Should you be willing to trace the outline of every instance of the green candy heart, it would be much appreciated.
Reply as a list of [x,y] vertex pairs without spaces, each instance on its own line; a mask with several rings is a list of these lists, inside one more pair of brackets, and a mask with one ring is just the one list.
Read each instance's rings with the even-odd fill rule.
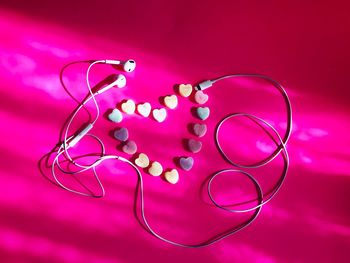
[[198,118],[202,120],[204,120],[208,118],[210,114],[210,109],[207,107],[198,107],[196,110]]
[[113,111],[108,115],[108,119],[113,122],[120,123],[122,121],[123,117],[121,112],[117,109],[113,109]]

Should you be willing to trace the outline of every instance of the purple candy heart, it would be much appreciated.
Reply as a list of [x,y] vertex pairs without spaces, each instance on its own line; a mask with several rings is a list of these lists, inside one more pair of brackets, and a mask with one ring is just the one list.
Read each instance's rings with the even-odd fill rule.
[[115,139],[117,139],[117,140],[125,142],[128,138],[129,137],[128,130],[126,128],[122,127],[122,128],[115,130],[113,134]]
[[201,137],[205,135],[207,131],[207,126],[205,124],[201,124],[197,123],[195,124],[194,124],[193,128],[193,132],[197,137]]
[[197,153],[201,150],[202,146],[202,143],[199,141],[193,139],[189,139],[188,142],[188,147],[189,151],[194,152],[192,153]]
[[135,154],[137,150],[137,146],[135,142],[131,140],[130,140],[126,142],[122,148],[123,151],[128,154]]
[[182,157],[181,157],[179,161],[179,163],[182,169],[188,171],[193,167],[194,159],[191,157],[186,157],[188,158]]

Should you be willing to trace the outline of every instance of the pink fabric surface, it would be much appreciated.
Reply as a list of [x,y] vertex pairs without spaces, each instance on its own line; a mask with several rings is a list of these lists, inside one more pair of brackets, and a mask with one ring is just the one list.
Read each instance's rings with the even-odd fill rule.
[[[350,192],[349,85],[348,76],[350,53],[348,4],[344,1],[321,1],[315,3],[288,1],[255,1],[219,1],[215,4],[205,1],[74,1],[38,1],[34,4],[29,1],[4,1],[0,5],[0,114],[2,123],[0,141],[1,156],[0,167],[0,262],[291,262],[347,262],[350,243]],[[118,143],[109,134],[115,127],[127,127],[133,140],[137,142],[139,149],[168,168],[176,168],[173,158],[181,156],[194,156],[194,168],[189,172],[181,171],[178,185],[170,185],[160,178],[144,173],[146,212],[152,226],[163,235],[178,242],[197,243],[245,221],[252,214],[232,214],[213,208],[202,185],[208,176],[219,170],[232,167],[222,159],[215,147],[213,136],[216,123],[227,114],[235,112],[253,113],[269,121],[283,134],[286,124],[285,106],[279,94],[264,82],[244,78],[223,81],[208,91],[211,114],[207,122],[209,133],[202,139],[203,149],[199,154],[190,154],[184,149],[182,139],[193,137],[188,130],[188,124],[196,121],[190,110],[195,104],[180,97],[178,109],[169,111],[168,119],[162,124],[136,115],[126,116],[121,125],[108,122],[105,113],[124,99],[151,103],[153,107],[162,107],[159,97],[174,94],[174,84],[193,83],[231,73],[262,73],[280,81],[286,88],[291,98],[294,116],[292,137],[288,146],[291,164],[286,182],[275,199],[265,206],[257,220],[245,230],[212,246],[200,249],[188,249],[171,246],[153,237],[140,226],[134,215],[134,198],[137,179],[135,172],[124,164],[109,160],[97,169],[107,192],[105,199],[98,199],[76,196],[55,186],[41,174],[40,169],[49,177],[49,171],[38,161],[58,143],[60,128],[77,103],[63,89],[62,82],[72,96],[80,100],[88,93],[84,80],[87,63],[68,64],[72,62],[105,58],[110,59],[136,59],[136,71],[127,75],[127,88],[109,90],[98,98],[103,114],[92,132],[102,138],[109,153],[128,157],[116,148]],[[256,161],[273,150],[273,143],[256,127],[237,119],[225,124],[220,139],[231,157],[240,162]],[[214,183],[214,194],[221,200],[241,201],[254,196],[254,188],[245,177],[227,174]],[[266,192],[274,185],[282,169],[282,157],[267,166],[251,171],[259,180]],[[97,83],[116,71],[113,67],[98,65],[92,72],[92,83]],[[81,143],[82,150],[99,151],[97,143],[85,138]],[[72,133],[89,117],[83,111],[73,126]],[[91,173],[81,175],[81,180],[95,188]],[[76,182],[65,176],[64,181],[79,188]],[[94,115],[94,107],[89,103],[88,107]]]

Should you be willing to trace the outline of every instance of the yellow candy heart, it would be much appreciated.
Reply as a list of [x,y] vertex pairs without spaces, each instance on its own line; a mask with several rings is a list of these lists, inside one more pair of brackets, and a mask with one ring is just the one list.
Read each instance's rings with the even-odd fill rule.
[[168,182],[172,184],[176,184],[179,180],[179,174],[177,170],[175,169],[170,170],[172,171],[165,172],[164,177],[165,175],[165,178]]
[[171,109],[175,109],[176,108],[178,104],[178,100],[176,95],[172,95],[170,96],[166,96],[164,99],[164,103],[167,107]]
[[128,100],[121,105],[121,107],[122,111],[128,114],[133,114],[135,112],[135,108],[136,108],[135,104],[133,100],[130,99]]
[[182,84],[180,85],[179,86],[179,92],[181,96],[186,97],[190,96],[192,92],[193,89],[191,84]]
[[137,159],[135,159],[135,164],[140,167],[143,168],[144,168],[148,167],[149,163],[149,159],[147,155],[143,153],[140,153]]
[[160,163],[156,161],[154,161],[151,165],[148,171],[152,176],[158,176],[162,174],[163,170],[163,169]]

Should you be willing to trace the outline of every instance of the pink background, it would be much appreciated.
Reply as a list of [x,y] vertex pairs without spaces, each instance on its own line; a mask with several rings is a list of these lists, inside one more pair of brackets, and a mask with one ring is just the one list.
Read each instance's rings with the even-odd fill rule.
[[[347,1],[319,1],[314,3],[290,1],[216,1],[216,5],[200,1],[108,1],[34,1],[4,1],[0,5],[0,114],[2,123],[0,142],[1,155],[0,168],[0,256],[1,262],[278,262],[347,262],[350,245],[349,193],[350,181],[349,97],[350,23]],[[76,104],[65,91],[60,82],[60,70],[70,62],[104,58],[117,59],[134,58],[138,64],[136,71],[127,75],[128,85],[124,90],[113,89],[98,98],[103,114],[127,97],[139,102],[147,101],[160,108],[159,97],[173,93],[173,85],[181,83],[192,83],[230,73],[259,73],[268,75],[284,84],[291,98],[294,116],[292,137],[288,147],[292,164],[285,184],[275,199],[263,209],[257,220],[245,230],[212,246],[201,249],[188,249],[171,246],[154,238],[139,225],[134,214],[134,196],[137,177],[133,170],[120,163],[111,161],[98,168],[107,192],[105,199],[94,199],[73,195],[51,184],[40,172],[49,177],[49,172],[39,160],[55,146],[63,123]],[[195,165],[191,172],[180,172],[180,182],[173,187],[161,179],[144,173],[147,216],[155,229],[172,240],[188,243],[201,242],[246,220],[250,216],[222,212],[210,205],[201,185],[210,174],[230,166],[222,160],[213,143],[213,133],[216,123],[231,111],[252,113],[269,120],[282,134],[286,125],[285,110],[279,95],[265,83],[249,79],[223,81],[207,92],[212,113],[208,121],[209,131],[203,139],[203,150],[194,156]],[[169,168],[175,167],[172,158],[190,154],[183,149],[182,138],[192,138],[186,126],[195,120],[189,110],[195,105],[181,97],[178,109],[170,112],[167,121],[162,125],[135,115],[127,117],[119,126],[107,121],[105,115],[100,118],[93,132],[104,140],[108,152],[125,156],[116,149],[117,142],[108,134],[117,126],[127,127],[140,150]],[[273,144],[254,126],[235,120],[226,124],[220,137],[231,157],[240,161],[253,161],[271,151]],[[219,200],[244,200],[255,193],[246,178],[227,174],[217,181],[213,190]],[[84,80],[87,63],[79,63],[67,67],[62,73],[62,81],[74,97],[81,99],[87,92]],[[252,171],[266,191],[272,187],[282,168],[281,157],[266,167]],[[109,66],[97,66],[92,72],[92,82],[97,83],[116,70]],[[98,151],[96,143],[87,139],[81,142],[81,149]],[[74,124],[73,132],[88,118],[84,112]],[[80,179],[95,188],[91,174],[83,174]],[[61,177],[73,187],[80,187],[74,181]]]

